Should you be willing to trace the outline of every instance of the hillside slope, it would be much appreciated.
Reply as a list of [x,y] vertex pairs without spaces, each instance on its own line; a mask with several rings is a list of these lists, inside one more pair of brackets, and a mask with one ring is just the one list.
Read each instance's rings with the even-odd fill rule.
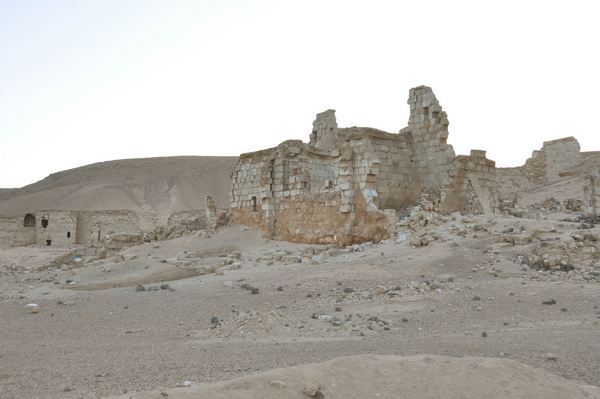
[[111,210],[120,209],[135,210],[147,223],[164,224],[172,212],[183,210],[204,208],[205,196],[212,195],[218,207],[227,207],[230,184],[230,175],[238,157],[215,157],[187,156],[118,160],[93,164],[52,174],[40,181],[19,189],[0,191],[0,214],[11,215],[46,209],[77,210]]

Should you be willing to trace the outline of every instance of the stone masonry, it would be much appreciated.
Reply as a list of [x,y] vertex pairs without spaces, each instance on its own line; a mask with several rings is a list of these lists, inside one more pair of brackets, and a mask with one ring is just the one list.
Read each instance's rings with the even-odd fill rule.
[[269,237],[301,242],[348,244],[389,238],[393,235],[397,215],[416,203],[419,198],[425,195],[433,201],[438,209],[445,212],[460,210],[473,213],[494,212],[496,196],[494,192],[495,163],[485,158],[485,152],[475,150],[468,156],[456,157],[452,146],[447,143],[449,120],[429,86],[420,86],[409,91],[410,116],[408,125],[396,134],[365,127],[338,128],[333,109],[317,114],[308,144],[295,140],[285,141],[276,147],[252,153],[242,154],[232,175],[231,204],[231,217],[233,222],[257,226]]

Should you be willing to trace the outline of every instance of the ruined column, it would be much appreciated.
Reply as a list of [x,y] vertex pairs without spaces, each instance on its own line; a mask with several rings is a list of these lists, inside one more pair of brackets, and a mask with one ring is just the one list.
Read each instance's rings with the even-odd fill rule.
[[217,218],[217,211],[215,203],[211,196],[206,196],[206,210],[205,208],[206,216],[206,226],[207,230],[212,231],[216,230]]
[[600,181],[600,170],[598,175],[591,175],[586,177],[586,182],[584,188],[584,196],[585,216],[589,218],[593,221],[598,220],[600,216],[598,213],[598,207],[600,200],[600,189],[598,185]]

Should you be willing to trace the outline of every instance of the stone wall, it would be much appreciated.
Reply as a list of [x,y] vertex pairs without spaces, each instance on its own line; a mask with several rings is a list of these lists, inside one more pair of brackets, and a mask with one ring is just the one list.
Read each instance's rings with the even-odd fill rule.
[[443,111],[431,88],[424,86],[420,86],[410,90],[408,102],[410,106],[410,116],[407,130],[411,133],[413,145],[412,152],[415,172],[420,176],[421,190],[435,197],[439,196],[441,190],[447,183],[452,171],[456,168],[455,159],[455,153],[451,145],[447,144],[449,123],[446,112]]
[[330,109],[319,114],[313,124],[313,129],[310,138],[309,144],[316,148],[327,151],[332,150],[336,147],[338,135],[337,128],[338,130],[335,114],[335,110]]
[[24,227],[24,217],[20,216],[0,216],[0,248],[7,248],[17,246],[23,246],[35,244],[36,240],[36,230],[35,226],[31,227]]
[[443,198],[440,207],[441,212],[449,212],[457,210],[464,214],[495,213],[497,206],[497,193],[495,189],[496,177],[496,173],[495,162],[487,159],[485,151],[479,150],[471,150],[470,156],[457,156],[456,161],[457,167],[450,185],[445,188]]
[[584,200],[583,202],[584,212],[586,216],[596,221],[600,216],[600,169],[594,173],[589,175],[585,178],[584,193]]
[[293,241],[321,243],[350,243],[389,238],[393,233],[397,212],[415,204],[421,195],[427,194],[439,205],[446,195],[445,208],[449,211],[463,209],[473,212],[491,212],[495,210],[494,177],[495,163],[485,158],[485,151],[473,151],[470,157],[457,158],[451,146],[447,144],[449,122],[431,89],[424,85],[410,90],[408,103],[411,109],[408,127],[395,134],[364,127],[338,128],[334,110],[328,110],[317,115],[308,145],[297,140],[287,141],[274,148],[242,155],[232,176],[231,213],[234,222],[256,226],[268,236]]
[[206,209],[200,209],[196,210],[181,211],[176,212],[170,215],[167,224],[168,227],[180,227],[188,231],[194,231],[204,229],[207,227],[206,213]]
[[533,151],[531,158],[527,159],[523,166],[514,168],[497,168],[497,184],[500,195],[504,198],[514,197],[518,192],[556,182],[563,178],[576,175],[576,167],[585,168],[584,162],[592,162],[600,158],[594,153],[582,153],[578,142],[573,136],[560,139],[544,142],[541,149]]
[[36,241],[38,245],[68,246],[76,243],[77,225],[77,213],[69,211],[49,210],[36,212],[37,227],[36,230]]
[[140,222],[139,218],[135,212],[123,210],[109,210],[105,211],[81,211],[77,212],[77,235],[76,242],[90,248],[101,246],[103,241],[110,235],[129,235],[136,236],[141,235]]
[[351,151],[351,174],[356,190],[360,191],[372,209],[393,209],[398,210],[414,203],[420,193],[420,183],[412,162],[412,143],[410,134],[393,134],[369,128],[349,128],[340,130],[340,138]]

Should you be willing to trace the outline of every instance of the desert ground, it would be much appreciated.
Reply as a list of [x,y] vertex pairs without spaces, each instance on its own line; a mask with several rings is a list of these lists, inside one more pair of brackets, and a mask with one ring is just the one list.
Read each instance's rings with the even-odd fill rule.
[[212,233],[201,231],[172,240],[147,243],[111,254],[105,259],[73,257],[71,248],[39,247],[10,248],[0,251],[0,388],[1,398],[205,398],[280,397],[477,398],[600,398],[600,349],[600,265],[587,262],[539,267],[534,253],[564,251],[557,243],[573,245],[571,251],[584,257],[597,242],[600,229],[551,211],[539,218],[429,214],[423,211],[407,216],[394,239],[345,247],[299,244],[267,239],[249,226],[230,225]]

